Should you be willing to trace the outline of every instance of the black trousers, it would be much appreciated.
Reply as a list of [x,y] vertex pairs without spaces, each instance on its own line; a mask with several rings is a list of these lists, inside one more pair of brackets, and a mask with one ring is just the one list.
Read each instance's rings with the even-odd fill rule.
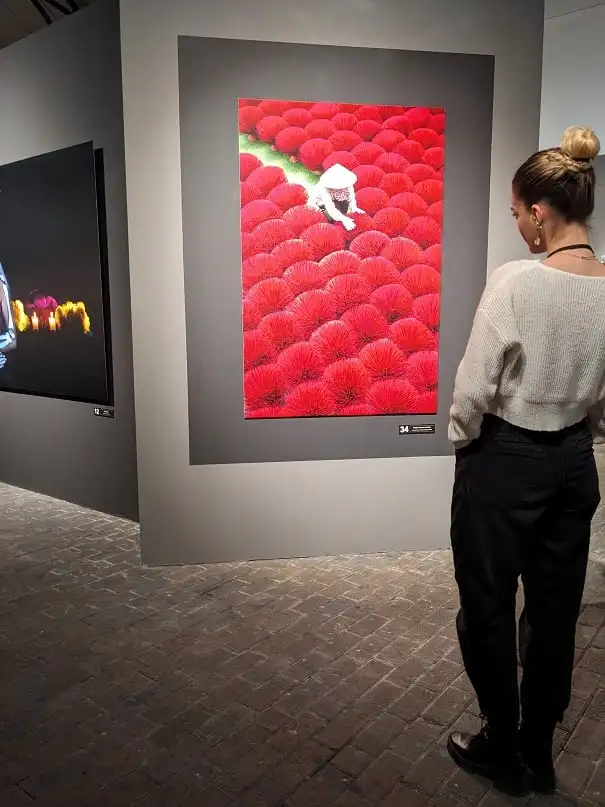
[[[480,439],[457,453],[452,508],[451,541],[461,605],[457,621],[459,640],[466,670],[478,697],[480,709],[494,729],[510,735],[517,731],[520,715],[530,724],[553,727],[561,719],[570,702],[577,618],[580,611],[588,561],[591,522],[601,497],[591,435],[585,423],[554,433],[532,432],[516,428],[496,418],[486,417]],[[518,685],[516,599],[519,577],[524,584],[525,608],[521,622],[523,676],[520,694]]]

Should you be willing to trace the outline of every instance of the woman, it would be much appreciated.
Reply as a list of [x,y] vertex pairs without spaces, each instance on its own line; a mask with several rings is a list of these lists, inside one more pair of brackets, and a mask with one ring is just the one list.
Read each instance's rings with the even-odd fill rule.
[[351,214],[361,214],[365,213],[357,205],[354,187],[358,180],[356,174],[337,162],[323,173],[315,187],[315,204],[326,216],[330,222],[340,222],[348,232],[356,228],[356,224]]
[[[570,702],[576,625],[585,581],[592,519],[599,502],[599,486],[592,441],[605,439],[605,267],[594,255],[588,236],[588,221],[594,209],[595,178],[593,162],[600,150],[599,140],[591,130],[575,128],[566,131],[561,147],[535,153],[517,171],[512,182],[512,213],[532,254],[547,254],[543,260],[520,260],[503,266],[492,275],[479,306],[466,352],[458,370],[448,432],[457,452],[452,508],[451,539],[460,600],[457,628],[466,671],[476,691],[486,725],[478,735],[451,734],[447,745],[454,760],[466,770],[487,776],[508,793],[554,790],[553,733]],[[515,605],[519,576],[525,591],[523,674],[520,694],[518,686]]]

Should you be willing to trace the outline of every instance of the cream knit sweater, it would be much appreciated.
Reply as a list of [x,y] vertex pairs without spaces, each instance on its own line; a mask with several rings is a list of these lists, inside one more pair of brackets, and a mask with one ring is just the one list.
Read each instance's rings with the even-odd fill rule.
[[575,424],[588,416],[597,442],[605,442],[605,278],[575,275],[548,267],[536,260],[523,260],[506,264],[491,275],[479,305],[466,351],[457,373],[449,426],[449,439],[458,448],[479,437],[483,416],[488,413],[493,414],[514,425],[531,430],[556,431]]

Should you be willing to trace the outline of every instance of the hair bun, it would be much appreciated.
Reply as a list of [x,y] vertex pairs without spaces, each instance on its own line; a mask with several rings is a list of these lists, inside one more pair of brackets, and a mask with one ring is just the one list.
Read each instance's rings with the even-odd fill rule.
[[567,156],[574,160],[581,161],[592,161],[600,154],[600,140],[592,129],[577,127],[571,127],[566,130],[563,136],[561,147],[562,152]]

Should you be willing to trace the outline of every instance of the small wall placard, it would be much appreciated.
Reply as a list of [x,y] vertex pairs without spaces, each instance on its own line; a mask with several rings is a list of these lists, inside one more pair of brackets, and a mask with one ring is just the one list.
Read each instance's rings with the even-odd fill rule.
[[399,425],[399,434],[403,436],[414,435],[424,435],[435,434],[436,430],[436,424],[421,424],[407,425]]
[[98,417],[108,418],[113,419],[115,418],[115,414],[113,409],[102,407],[94,407],[94,415]]

